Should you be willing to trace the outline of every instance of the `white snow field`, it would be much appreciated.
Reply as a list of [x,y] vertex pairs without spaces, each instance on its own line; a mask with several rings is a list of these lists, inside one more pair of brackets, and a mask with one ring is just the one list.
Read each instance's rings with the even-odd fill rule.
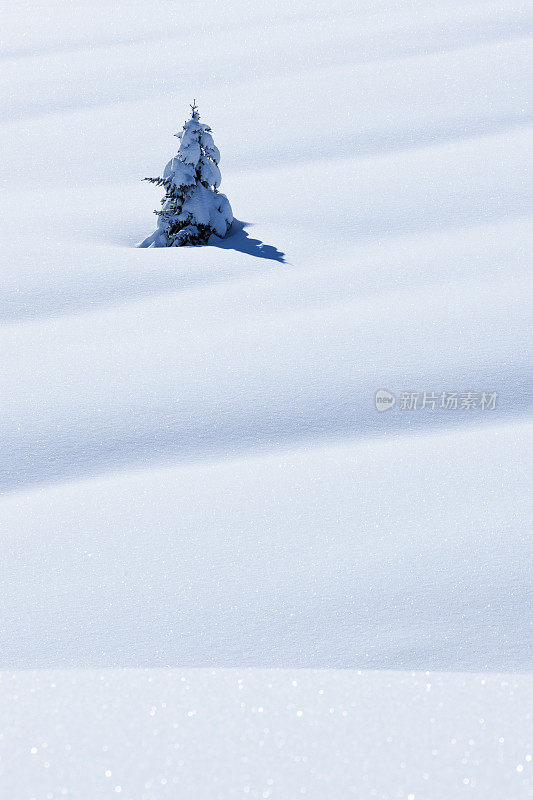
[[[193,800],[234,798],[344,800],[518,800],[533,797],[533,633],[531,509],[531,277],[531,195],[526,168],[533,138],[526,86],[531,69],[531,17],[524,2],[398,0],[179,3],[168,0],[19,0],[3,10],[1,31],[0,360],[0,800]],[[237,219],[230,237],[206,248],[135,248],[152,231],[163,190],[140,179],[161,174],[195,98],[221,152],[222,186]],[[394,393],[394,407],[377,411],[376,391]]]

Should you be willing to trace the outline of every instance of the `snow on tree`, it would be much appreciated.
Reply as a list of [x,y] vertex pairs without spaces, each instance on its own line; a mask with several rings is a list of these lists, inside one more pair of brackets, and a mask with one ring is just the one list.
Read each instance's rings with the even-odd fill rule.
[[198,110],[194,100],[190,119],[185,123],[182,131],[176,135],[181,141],[177,155],[167,163],[162,177],[144,179],[165,188],[166,193],[162,201],[162,209],[154,212],[158,215],[157,230],[138,245],[142,247],[164,247],[201,245],[206,244],[212,234],[222,238],[229,232],[233,219],[232,209],[226,196],[218,191],[222,176],[218,167],[221,155],[214,143],[210,126],[200,123]]

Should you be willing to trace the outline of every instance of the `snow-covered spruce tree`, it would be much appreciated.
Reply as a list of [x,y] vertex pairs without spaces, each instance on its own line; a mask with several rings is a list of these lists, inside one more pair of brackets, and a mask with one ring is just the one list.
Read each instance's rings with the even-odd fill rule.
[[162,201],[162,209],[155,212],[158,216],[157,230],[138,245],[142,247],[163,247],[205,245],[212,234],[222,238],[228,233],[234,218],[227,196],[218,192],[221,179],[219,167],[220,153],[214,142],[209,125],[200,123],[198,110],[194,101],[191,117],[184,125],[182,132],[175,134],[181,141],[177,155],[167,163],[162,177],[144,179],[166,188],[166,193]]

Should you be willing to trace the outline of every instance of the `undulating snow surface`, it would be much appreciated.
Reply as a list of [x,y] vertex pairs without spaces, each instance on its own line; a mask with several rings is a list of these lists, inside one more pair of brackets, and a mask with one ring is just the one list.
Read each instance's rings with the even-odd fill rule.
[[[0,349],[0,671],[0,797],[8,800],[210,798],[438,800],[532,798],[532,551],[530,531],[531,378],[527,348],[531,302],[531,204],[525,168],[533,129],[526,98],[531,24],[523,2],[365,1],[176,4],[165,0],[22,2],[4,10],[1,39]],[[142,182],[175,154],[175,138],[195,98],[221,152],[222,185],[238,221],[218,247],[138,249],[133,246],[153,230],[162,189]],[[376,410],[377,390],[394,394],[393,408]]]

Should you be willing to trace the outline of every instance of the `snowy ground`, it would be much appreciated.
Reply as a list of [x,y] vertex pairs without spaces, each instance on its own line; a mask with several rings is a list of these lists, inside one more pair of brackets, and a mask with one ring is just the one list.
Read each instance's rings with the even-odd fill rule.
[[[185,7],[164,0],[23,2],[3,12],[0,145],[2,152],[0,312],[0,533],[2,537],[0,635],[0,796],[11,800],[208,798],[360,798],[520,800],[533,796],[532,551],[530,533],[531,376],[529,368],[531,204],[525,166],[532,136],[526,96],[531,23],[521,2],[341,1],[255,4],[210,2]],[[221,150],[222,185],[237,218],[250,224],[217,247],[153,251],[133,247],[152,230],[161,190],[139,180],[162,172],[194,97]],[[477,392],[477,408],[403,410],[401,393]],[[395,393],[396,406],[380,414],[373,399],[379,388]],[[497,393],[496,408],[479,408],[482,392]]]
[[531,687],[521,676],[338,670],[172,670],[38,671],[3,676],[0,697],[0,715],[11,717],[17,707],[17,724],[7,741],[0,741],[0,754],[6,753],[5,777],[17,790],[5,797],[130,798],[141,800],[276,798],[323,800],[327,798],[433,798],[514,800],[527,796],[533,755],[531,731]]

